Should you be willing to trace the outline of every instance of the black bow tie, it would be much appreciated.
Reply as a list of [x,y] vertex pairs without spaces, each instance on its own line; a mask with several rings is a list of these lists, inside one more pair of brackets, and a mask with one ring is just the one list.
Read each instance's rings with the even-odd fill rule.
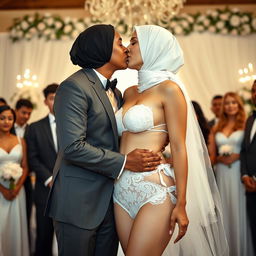
[[116,87],[117,83],[117,79],[115,79],[111,81],[108,79],[107,82],[105,90],[107,91],[108,89],[112,89],[114,91]]

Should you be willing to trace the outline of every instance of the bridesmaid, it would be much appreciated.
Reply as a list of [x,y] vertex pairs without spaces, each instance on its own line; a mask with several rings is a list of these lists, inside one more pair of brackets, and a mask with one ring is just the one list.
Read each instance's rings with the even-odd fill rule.
[[23,184],[28,173],[25,142],[18,137],[9,133],[14,124],[15,120],[15,113],[9,106],[5,105],[6,106],[0,106],[0,170],[2,171],[6,164],[16,166],[16,164],[20,165],[22,169],[22,174],[16,183],[15,187],[10,189],[10,182],[1,177],[0,180],[0,256],[29,256],[28,236],[27,227],[25,194]]
[[230,250],[230,255],[235,256],[249,256],[246,245],[247,223],[245,201],[245,191],[240,179],[240,155],[241,145],[244,135],[244,131],[246,116],[241,99],[236,93],[229,92],[224,95],[222,107],[222,112],[219,121],[212,129],[209,139],[209,151],[212,164],[215,164],[216,177],[223,206],[223,215],[224,225]]

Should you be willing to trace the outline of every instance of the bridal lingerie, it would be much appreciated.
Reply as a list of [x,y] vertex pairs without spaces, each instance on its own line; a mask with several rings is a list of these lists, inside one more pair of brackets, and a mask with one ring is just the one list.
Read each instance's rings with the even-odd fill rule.
[[[116,181],[113,198],[115,203],[119,204],[132,218],[135,218],[142,206],[148,203],[154,204],[154,205],[163,203],[168,195],[174,205],[176,203],[176,199],[175,195],[176,191],[176,186],[167,186],[163,178],[163,174],[170,177],[174,180],[174,172],[169,164],[160,164],[154,171],[148,172],[132,172],[128,170],[124,170],[120,178]],[[123,117],[122,108],[116,114],[116,118],[119,136],[125,131],[136,133],[145,131],[164,132],[168,131],[158,128],[162,126],[166,126],[166,124],[154,125],[153,113],[150,107],[141,104],[139,105],[135,105],[128,110]],[[149,181],[148,177],[156,173],[159,175],[160,184],[155,182]]]

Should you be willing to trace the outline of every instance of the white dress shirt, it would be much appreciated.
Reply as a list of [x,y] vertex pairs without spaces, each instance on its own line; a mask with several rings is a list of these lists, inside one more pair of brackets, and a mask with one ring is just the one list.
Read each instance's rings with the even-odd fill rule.
[[[52,135],[55,149],[56,152],[58,152],[58,145],[57,140],[56,129],[56,125],[55,116],[53,114],[49,113],[48,118],[49,116],[49,121]],[[52,176],[50,176],[44,183],[45,186],[49,186],[48,185],[52,180]]]
[[254,122],[251,130],[250,137],[250,142],[252,142],[254,135],[255,137],[256,129],[256,119],[255,117]]
[[[106,78],[101,74],[94,69],[93,69],[96,74],[101,82],[104,88],[106,88],[107,81],[108,79]],[[127,157],[125,154],[125,157],[123,165],[121,169],[117,178],[118,179],[119,179],[124,169],[124,168],[126,161]],[[115,112],[115,110],[117,110],[115,106],[114,107],[110,98],[110,102],[113,108],[114,114]],[[107,90],[112,92],[113,96],[114,94],[112,91],[113,90]],[[107,96],[109,97],[108,93],[106,91]]]
[[22,126],[20,126],[16,123],[15,122],[14,127],[15,131],[17,136],[21,138],[24,138],[25,131],[27,124],[25,124]]

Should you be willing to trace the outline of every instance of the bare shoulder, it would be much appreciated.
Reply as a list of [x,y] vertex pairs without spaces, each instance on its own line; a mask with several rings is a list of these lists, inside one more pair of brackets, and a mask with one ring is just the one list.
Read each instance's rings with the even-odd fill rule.
[[180,88],[175,82],[168,80],[165,81],[159,84],[158,88],[159,92],[164,98],[168,97],[170,100],[170,97],[182,97],[184,98],[183,94]]
[[130,87],[129,87],[124,91],[124,95],[123,96],[125,100],[126,98],[136,94],[138,93],[137,88],[137,86],[135,85]]

